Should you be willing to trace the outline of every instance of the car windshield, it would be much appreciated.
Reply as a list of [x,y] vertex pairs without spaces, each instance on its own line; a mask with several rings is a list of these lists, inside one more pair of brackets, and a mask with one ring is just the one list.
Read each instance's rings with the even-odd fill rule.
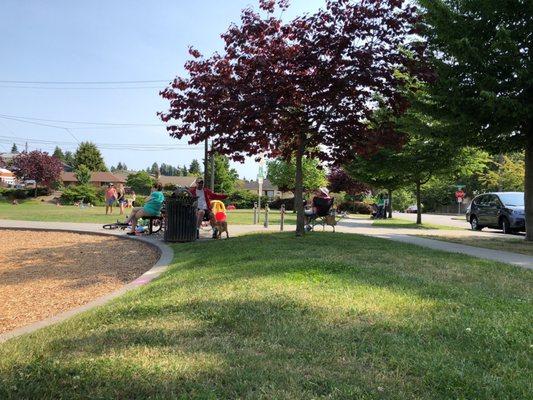
[[518,192],[520,193],[512,193],[498,194],[499,197],[503,204],[507,206],[524,207],[524,193]]

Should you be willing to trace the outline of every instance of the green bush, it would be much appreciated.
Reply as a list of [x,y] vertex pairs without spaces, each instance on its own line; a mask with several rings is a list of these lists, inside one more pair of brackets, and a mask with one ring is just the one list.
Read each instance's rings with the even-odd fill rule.
[[393,210],[402,212],[411,205],[416,204],[416,199],[412,191],[408,189],[400,189],[393,192],[392,197],[392,202]]
[[38,187],[36,192],[34,188],[24,189],[0,188],[0,195],[5,198],[21,200],[33,197],[36,195],[39,196],[45,196],[50,194],[49,189],[44,187]]
[[[244,190],[237,190],[231,193],[230,193],[228,197],[224,202],[226,206],[232,204],[238,209],[246,209],[253,208],[255,202],[258,202],[258,195],[252,192]],[[262,195],[261,200],[261,204],[264,205],[268,203],[268,197]]]
[[354,201],[345,201],[341,203],[340,203],[338,207],[339,211],[346,211],[352,213],[360,214],[364,214],[368,215],[372,214],[373,209],[372,209],[371,205],[368,204],[364,202],[358,201],[352,202]]
[[282,199],[278,199],[274,200],[268,204],[271,209],[275,209],[279,210],[283,204],[284,206],[285,204],[285,210],[288,211],[293,211],[294,209],[294,197],[290,198]]
[[99,190],[93,186],[89,185],[78,185],[65,188],[61,196],[61,201],[66,204],[72,204],[83,200],[86,203],[90,203],[94,205],[98,205],[103,203],[104,199],[104,192]]

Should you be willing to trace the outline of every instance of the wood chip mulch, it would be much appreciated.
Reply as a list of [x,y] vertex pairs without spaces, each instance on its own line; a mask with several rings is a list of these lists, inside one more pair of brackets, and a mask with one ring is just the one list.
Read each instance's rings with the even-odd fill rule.
[[9,230],[0,230],[0,333],[7,332],[82,305],[114,290],[133,280],[149,269],[157,262],[159,255],[155,249],[137,241],[125,240],[113,237],[61,232],[44,232]]

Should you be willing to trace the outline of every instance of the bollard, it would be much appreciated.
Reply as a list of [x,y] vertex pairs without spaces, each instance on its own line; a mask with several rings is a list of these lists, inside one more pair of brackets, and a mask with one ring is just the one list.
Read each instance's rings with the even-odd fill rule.
[[257,202],[254,202],[253,213],[253,223],[254,225],[258,223],[258,217],[257,212],[258,214],[257,207]]
[[265,213],[264,224],[264,228],[268,228],[269,226],[269,207],[267,203],[265,206]]
[[283,203],[280,208],[280,231],[283,231],[284,229],[284,220],[285,210],[285,206]]

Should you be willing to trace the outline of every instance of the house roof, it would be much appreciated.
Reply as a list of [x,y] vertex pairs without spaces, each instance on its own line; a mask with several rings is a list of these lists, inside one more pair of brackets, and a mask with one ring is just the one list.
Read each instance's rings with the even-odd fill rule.
[[0,176],[7,177],[14,177],[15,175],[10,171],[6,169],[2,168],[0,168]]
[[[109,172],[92,172],[90,182],[104,182],[121,183],[125,183],[125,179],[118,177],[113,174]],[[71,172],[61,172],[61,180],[64,182],[78,182],[77,178],[75,177],[75,173]]]
[[158,181],[162,183],[164,185],[170,184],[183,187],[189,187],[194,186],[197,178],[196,176],[166,176],[163,175],[159,176]]
[[[237,186],[242,189],[249,190],[257,190],[259,189],[259,185],[257,181],[257,180],[252,181],[244,180],[240,180],[237,182]],[[271,190],[276,191],[279,189],[271,183],[268,179],[264,179],[262,187],[263,191],[267,190]]]

